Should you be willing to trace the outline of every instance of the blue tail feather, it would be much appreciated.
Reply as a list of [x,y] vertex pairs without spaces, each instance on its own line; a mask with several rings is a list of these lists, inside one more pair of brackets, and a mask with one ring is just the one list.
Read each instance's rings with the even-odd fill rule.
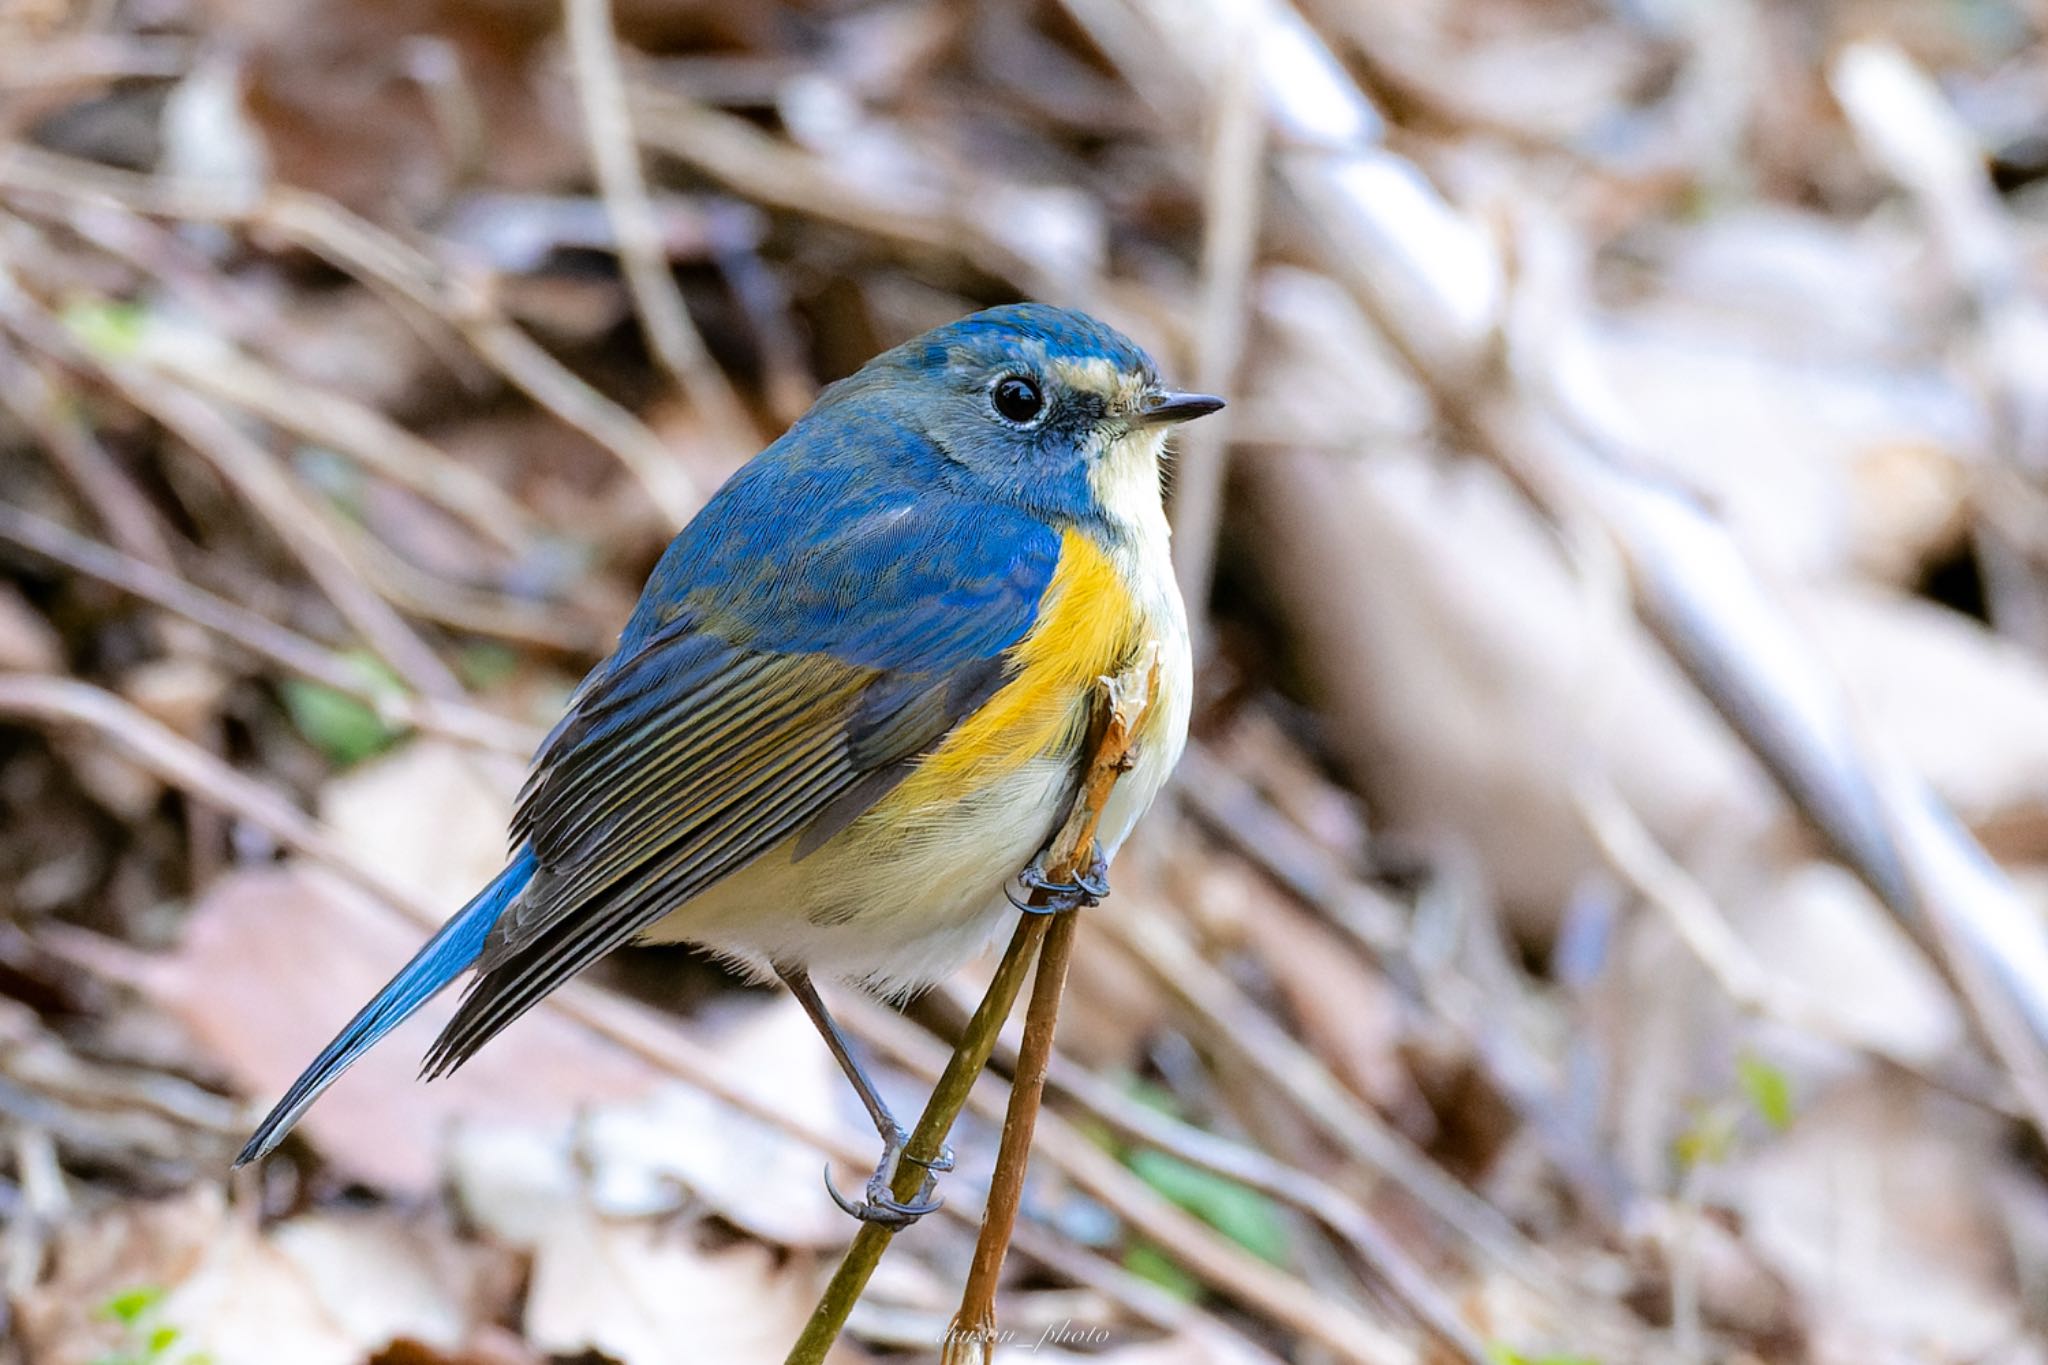
[[273,1151],[318,1097],[368,1050],[471,966],[481,953],[488,934],[512,899],[526,886],[535,869],[534,855],[523,848],[510,864],[451,919],[418,952],[331,1041],[260,1124],[235,1161],[237,1167]]

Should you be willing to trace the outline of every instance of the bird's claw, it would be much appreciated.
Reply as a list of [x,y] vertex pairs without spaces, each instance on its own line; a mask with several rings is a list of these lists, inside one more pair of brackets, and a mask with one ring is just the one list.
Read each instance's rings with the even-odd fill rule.
[[[942,1146],[937,1156],[927,1159],[910,1156],[905,1150],[907,1135],[899,1128],[884,1134],[884,1150],[880,1162],[866,1184],[862,1201],[849,1200],[834,1184],[828,1165],[824,1179],[829,1195],[842,1211],[862,1222],[878,1224],[892,1232],[900,1231],[942,1206],[943,1200],[933,1196],[938,1174],[953,1169],[954,1159],[950,1148]],[[907,1201],[897,1199],[893,1187],[897,1167],[904,1159],[925,1169],[926,1175],[917,1194]]]
[[922,1167],[934,1175],[952,1171],[955,1167],[954,1155],[949,1145],[942,1144],[938,1154],[930,1158],[922,1158],[912,1155],[906,1151],[900,1153],[899,1159]]
[[[1093,855],[1088,870],[1071,881],[1056,881],[1047,876],[1040,861],[1036,859],[1017,877],[1018,884],[1027,890],[1023,899],[1005,887],[1005,894],[1013,906],[1027,913],[1050,914],[1097,906],[1109,895],[1108,866],[1098,851]],[[1033,898],[1043,896],[1042,902]]]

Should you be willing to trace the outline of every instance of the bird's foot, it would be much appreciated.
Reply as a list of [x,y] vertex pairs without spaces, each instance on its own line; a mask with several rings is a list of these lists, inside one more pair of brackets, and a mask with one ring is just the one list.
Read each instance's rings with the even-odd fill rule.
[[[938,1156],[924,1160],[906,1153],[907,1135],[899,1126],[883,1131],[884,1148],[882,1157],[865,1187],[863,1200],[851,1201],[835,1187],[827,1167],[825,1182],[829,1195],[844,1212],[863,1222],[874,1223],[897,1233],[940,1207],[944,1201],[934,1196],[938,1174],[954,1169],[954,1157],[949,1147],[942,1146]],[[906,1160],[925,1169],[926,1175],[917,1194],[906,1202],[894,1196],[894,1179],[899,1165]]]
[[1110,892],[1107,864],[1098,852],[1093,853],[1088,871],[1071,881],[1058,881],[1047,877],[1040,860],[1036,859],[1017,877],[1018,884],[1027,890],[1023,899],[1006,888],[1005,894],[1012,904],[1026,913],[1049,914],[1097,906]]

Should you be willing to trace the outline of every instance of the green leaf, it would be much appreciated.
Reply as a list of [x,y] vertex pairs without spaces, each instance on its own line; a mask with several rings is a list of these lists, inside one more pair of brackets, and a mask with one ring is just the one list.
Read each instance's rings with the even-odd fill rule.
[[1598,1361],[1591,1357],[1572,1354],[1550,1354],[1534,1356],[1526,1355],[1502,1344],[1494,1344],[1488,1347],[1488,1355],[1499,1365],[1599,1365]]
[[141,305],[130,302],[91,298],[81,298],[70,301],[61,312],[61,321],[78,341],[92,352],[109,358],[120,359],[132,356],[138,348],[149,321],[148,313]]
[[1171,1202],[1198,1217],[1237,1244],[1276,1266],[1287,1264],[1290,1250],[1285,1222],[1272,1202],[1265,1196],[1238,1183],[1189,1164],[1163,1152],[1144,1148],[1128,1154],[1125,1162],[1140,1179]]
[[1792,1125],[1794,1114],[1790,1083],[1783,1070],[1753,1054],[1745,1053],[1737,1058],[1737,1072],[1743,1091],[1758,1114],[1774,1131],[1783,1132]]
[[305,679],[287,679],[281,685],[282,696],[289,715],[299,732],[334,763],[344,766],[356,763],[387,748],[400,733],[363,701],[325,685]]
[[466,686],[477,691],[488,691],[509,681],[518,670],[520,661],[516,652],[502,644],[494,642],[476,642],[461,648],[455,659],[456,672]]
[[1131,1273],[1159,1287],[1180,1301],[1191,1303],[1197,1302],[1203,1297],[1204,1289],[1200,1282],[1192,1276],[1155,1245],[1141,1242],[1130,1247],[1124,1254],[1123,1264]]
[[1684,1170],[1725,1161],[1734,1149],[1740,1113],[1730,1104],[1703,1105],[1695,1111],[1691,1125],[1675,1141],[1675,1157]]
[[1183,1111],[1178,1099],[1170,1089],[1142,1077],[1130,1076],[1125,1079],[1123,1088],[1128,1097],[1154,1112],[1174,1118],[1182,1118]]
[[166,1292],[161,1286],[136,1286],[117,1292],[98,1309],[98,1317],[133,1326],[162,1302]]
[[181,1334],[180,1329],[174,1326],[162,1325],[154,1329],[149,1335],[147,1341],[147,1353],[153,1358],[163,1355],[176,1343]]
[[[280,688],[288,712],[301,734],[336,764],[347,767],[387,748],[403,731],[387,723],[372,706],[350,694],[310,680],[288,678]],[[343,656],[368,687],[378,692],[403,693],[403,684],[387,664],[367,652],[355,651]]]

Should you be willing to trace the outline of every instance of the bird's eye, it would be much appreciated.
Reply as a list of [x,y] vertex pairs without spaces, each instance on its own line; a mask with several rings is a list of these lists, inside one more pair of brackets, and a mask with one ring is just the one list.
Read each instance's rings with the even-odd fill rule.
[[991,400],[996,412],[1006,420],[1020,425],[1030,422],[1043,410],[1044,402],[1039,386],[1029,378],[1018,376],[1009,376],[1000,380],[991,391]]

